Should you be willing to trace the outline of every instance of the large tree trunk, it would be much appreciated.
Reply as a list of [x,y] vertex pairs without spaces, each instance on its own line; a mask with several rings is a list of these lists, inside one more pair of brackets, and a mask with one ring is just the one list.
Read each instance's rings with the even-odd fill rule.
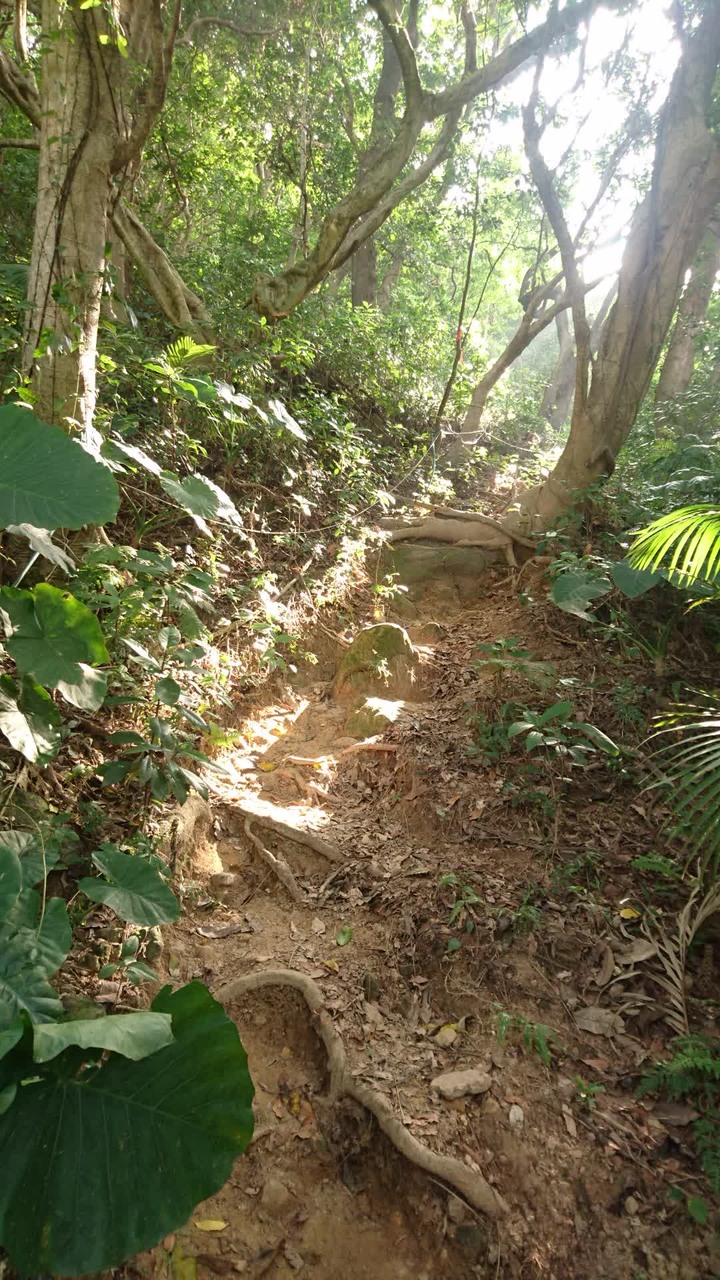
[[53,0],[42,0],[43,44],[38,192],[29,286],[30,307],[26,329],[23,365],[32,378],[38,413],[47,422],[89,429],[96,399],[95,377],[96,343],[102,296],[113,156],[118,138],[117,107],[120,82],[120,54],[111,42],[100,46],[97,34],[109,35],[102,8],[81,11]]
[[[111,208],[119,193],[114,190],[114,176],[128,170],[138,158],[163,103],[179,15],[178,3],[166,39],[160,23],[161,7],[153,0],[123,1],[112,6],[84,6],[77,0],[43,0],[41,85],[39,101],[33,100],[34,86],[27,85],[27,107],[19,97],[20,73],[5,60],[0,71],[0,88],[39,125],[40,136],[37,203],[29,283],[29,305],[23,355],[24,369],[31,377],[38,413],[44,420],[90,436],[96,396],[95,370],[98,328],[105,275]],[[142,105],[134,120],[129,109],[136,94]],[[151,63],[144,84],[136,62]]]
[[694,32],[685,39],[685,47],[660,118],[651,187],[635,214],[621,268],[617,300],[606,324],[588,392],[583,385],[588,369],[579,370],[570,434],[564,451],[547,481],[523,497],[524,520],[544,527],[571,508],[594,481],[613,470],[615,458],[633,426],[654,372],[687,270],[694,257],[720,195],[720,145],[708,128],[707,117],[720,56],[720,6],[713,5]]
[[[395,114],[395,104],[402,82],[402,70],[397,51],[388,29],[382,28],[383,52],[382,66],[374,98],[372,123],[368,147],[358,160],[358,180],[365,179],[374,166],[397,126]],[[351,259],[351,295],[353,307],[369,304],[376,305],[378,282],[376,245],[373,238],[369,238],[360,246]],[[419,0],[410,0],[410,10],[406,28],[411,47],[415,47],[417,43],[417,17]],[[401,18],[397,12],[397,22]]]
[[656,403],[671,399],[683,393],[690,384],[694,368],[696,340],[702,331],[707,310],[720,264],[720,225],[711,225],[694,262],[690,278],[679,305],[677,315],[655,394]]

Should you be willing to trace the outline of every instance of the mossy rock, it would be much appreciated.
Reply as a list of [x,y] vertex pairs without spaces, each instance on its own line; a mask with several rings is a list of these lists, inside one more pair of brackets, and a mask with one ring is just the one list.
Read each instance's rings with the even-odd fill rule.
[[350,736],[357,739],[365,739],[382,733],[392,722],[391,717],[366,702],[351,713],[344,725],[345,732]]
[[388,698],[405,699],[417,692],[417,654],[404,628],[393,623],[382,623],[366,628],[358,634],[341,660],[334,682],[333,691],[336,699],[343,702],[359,701],[369,696]]

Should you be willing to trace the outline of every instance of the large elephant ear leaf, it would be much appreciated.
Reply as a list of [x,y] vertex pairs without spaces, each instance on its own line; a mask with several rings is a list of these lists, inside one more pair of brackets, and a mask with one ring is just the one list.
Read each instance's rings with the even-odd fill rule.
[[0,1241],[14,1267],[26,1274],[76,1275],[104,1271],[149,1248],[185,1223],[197,1204],[218,1190],[231,1174],[234,1160],[248,1146],[253,1130],[253,1088],[237,1029],[204,986],[195,982],[172,994],[166,987],[153,1002],[153,1011],[172,1015],[173,1043],[137,1063],[114,1054],[94,1071],[69,1071],[63,1055],[46,1065],[47,1076],[20,1084],[13,1105],[0,1119]]
[[91,611],[71,594],[60,590],[47,583],[39,583],[32,592],[9,588],[0,588],[0,606],[9,634],[4,646],[21,671],[29,675],[40,684],[55,689],[61,682],[73,688],[82,683],[85,673],[81,664],[95,664],[110,661],[98,620]]
[[88,877],[80,880],[78,886],[91,900],[109,905],[124,921],[146,927],[173,922],[179,918],[180,908],[178,901],[157,870],[138,856],[123,853],[110,844],[106,844],[92,856],[94,863],[111,881]]
[[560,609],[587,620],[592,620],[593,615],[588,612],[588,605],[594,600],[606,595],[611,589],[612,583],[602,574],[592,570],[572,570],[561,574],[556,578],[551,590],[551,599]]
[[119,489],[108,468],[91,457],[81,446],[58,428],[42,423],[29,409],[13,404],[0,406],[0,526],[28,524],[43,530],[61,528],[78,529],[87,524],[102,524],[114,520],[119,506]]
[[26,676],[18,686],[10,676],[3,674],[0,678],[0,732],[5,736],[12,747],[33,763],[45,764],[55,758],[61,745],[60,725],[61,717],[48,692]]

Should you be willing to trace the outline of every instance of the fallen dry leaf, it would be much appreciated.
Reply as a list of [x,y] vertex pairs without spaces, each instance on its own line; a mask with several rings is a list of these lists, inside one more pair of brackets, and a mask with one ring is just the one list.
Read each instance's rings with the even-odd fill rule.
[[624,1023],[621,1017],[610,1009],[595,1005],[591,1005],[577,1011],[574,1015],[575,1021],[579,1028],[596,1035],[610,1036],[621,1034],[624,1030]]

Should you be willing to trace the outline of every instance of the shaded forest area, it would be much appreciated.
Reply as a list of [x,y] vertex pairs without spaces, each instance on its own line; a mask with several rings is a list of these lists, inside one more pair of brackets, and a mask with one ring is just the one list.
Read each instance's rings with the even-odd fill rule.
[[477,3],[305,0],[0,0],[0,1277],[95,1275],[201,1280],[214,1276],[379,1280],[437,1276],[551,1280],[702,1280],[720,1276],[720,15],[717,0],[481,0]]

